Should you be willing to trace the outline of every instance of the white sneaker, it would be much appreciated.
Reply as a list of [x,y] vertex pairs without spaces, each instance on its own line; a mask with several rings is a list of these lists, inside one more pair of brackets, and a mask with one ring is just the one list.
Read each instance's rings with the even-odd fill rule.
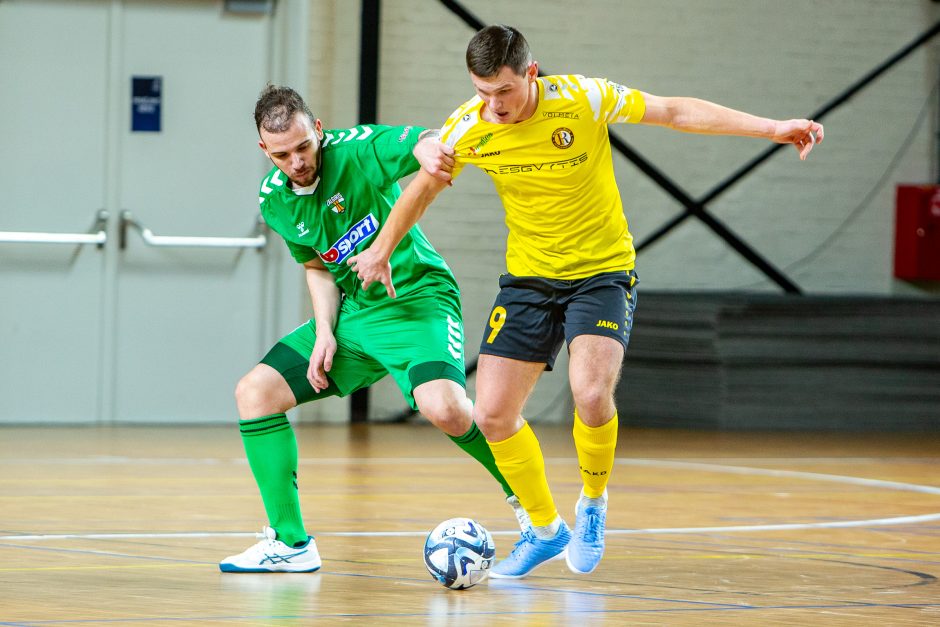
[[221,572],[250,573],[273,572],[313,572],[319,569],[322,563],[313,537],[308,537],[307,543],[300,547],[290,547],[276,539],[276,532],[273,528],[265,526],[259,536],[262,540],[241,553],[225,558],[219,565]]

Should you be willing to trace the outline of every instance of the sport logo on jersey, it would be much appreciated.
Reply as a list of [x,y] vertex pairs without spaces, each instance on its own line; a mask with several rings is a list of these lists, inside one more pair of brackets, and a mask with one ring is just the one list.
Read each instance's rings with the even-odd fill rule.
[[468,149],[469,156],[479,156],[479,151],[493,138],[493,133],[488,133],[482,137],[475,147]]
[[354,225],[333,244],[329,250],[322,254],[318,252],[318,254],[323,261],[329,263],[342,263],[355,249],[357,244],[367,239],[373,235],[378,231],[378,222],[372,213],[371,213]]
[[340,192],[327,199],[326,203],[333,212],[339,214],[343,213],[346,210],[343,204],[345,201],[345,199]]

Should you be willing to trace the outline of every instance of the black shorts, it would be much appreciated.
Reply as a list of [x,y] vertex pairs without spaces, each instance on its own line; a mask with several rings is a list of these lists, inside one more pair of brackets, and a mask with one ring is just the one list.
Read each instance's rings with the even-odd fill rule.
[[604,273],[582,279],[570,280],[549,279],[538,277],[521,277],[505,274],[500,277],[500,289],[485,328],[480,353],[533,362],[544,362],[550,371],[564,339],[569,344],[578,335],[597,335],[610,337],[621,343],[625,351],[628,345],[636,302],[636,285],[638,281],[635,271]]

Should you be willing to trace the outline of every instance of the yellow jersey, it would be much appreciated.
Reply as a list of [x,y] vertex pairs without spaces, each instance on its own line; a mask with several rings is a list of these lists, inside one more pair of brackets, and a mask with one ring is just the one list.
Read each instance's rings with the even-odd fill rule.
[[453,174],[455,178],[466,164],[473,164],[491,176],[504,207],[508,232],[506,268],[511,275],[564,279],[576,279],[611,271],[628,270],[634,268],[635,252],[614,175],[607,123],[638,123],[644,116],[645,104],[639,91],[606,80],[573,75],[537,78],[539,104],[530,119],[514,124],[487,123],[481,116],[483,101],[477,96],[463,104],[444,123],[441,140],[455,149],[456,164]]

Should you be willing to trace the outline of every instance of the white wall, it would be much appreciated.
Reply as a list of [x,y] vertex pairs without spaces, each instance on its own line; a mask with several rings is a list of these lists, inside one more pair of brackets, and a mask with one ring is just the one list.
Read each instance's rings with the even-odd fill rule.
[[[928,0],[791,0],[783,3],[770,0],[660,0],[654,3],[631,0],[590,0],[586,2],[467,0],[464,4],[484,22],[513,24],[524,33],[544,71],[602,76],[654,94],[696,96],[761,115],[780,118],[806,117],[940,19],[940,5]],[[709,206],[709,210],[807,292],[833,294],[863,293],[937,296],[940,291],[892,280],[894,184],[908,182],[933,182],[937,176],[936,150],[937,104],[927,100],[938,80],[938,43],[919,50],[826,119],[826,142],[801,163],[793,150],[782,151]],[[454,108],[473,95],[462,56],[473,31],[435,0],[386,0],[382,6],[379,122],[439,126]],[[503,264],[505,235],[501,207],[488,178],[470,167],[453,189],[443,193],[422,222],[423,228],[454,269],[464,294],[468,360],[474,358]],[[721,290],[743,288],[776,293],[778,289],[695,218],[690,219],[638,258],[641,290],[637,324],[642,324],[642,290]],[[347,0],[313,2],[310,38],[310,103],[329,127],[357,122],[359,3]],[[618,126],[612,130],[696,198],[767,147],[761,140],[684,135],[657,128]],[[638,243],[682,209],[624,159],[615,155],[615,166],[631,229]],[[557,395],[566,385],[563,359],[555,373],[544,377],[526,412],[552,419],[567,419],[566,399]],[[373,390],[373,414],[383,417],[404,407],[393,385],[382,383]],[[892,173],[877,187],[926,104],[926,119]]]

